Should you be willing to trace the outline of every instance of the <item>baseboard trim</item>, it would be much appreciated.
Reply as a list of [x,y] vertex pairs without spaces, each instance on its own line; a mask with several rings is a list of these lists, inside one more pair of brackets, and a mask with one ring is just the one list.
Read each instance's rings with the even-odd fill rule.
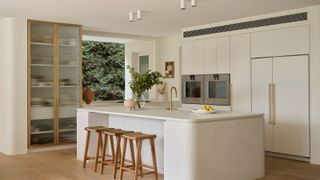
[[282,158],[287,159],[300,161],[307,162],[311,163],[310,162],[310,158],[306,157],[297,156],[284,154],[271,152],[267,151],[266,150],[265,155],[268,156]]
[[28,151],[28,153],[42,152],[51,151],[62,150],[67,149],[71,149],[76,148],[76,144],[70,144],[68,145],[64,145],[54,146],[42,147],[34,148],[30,148]]

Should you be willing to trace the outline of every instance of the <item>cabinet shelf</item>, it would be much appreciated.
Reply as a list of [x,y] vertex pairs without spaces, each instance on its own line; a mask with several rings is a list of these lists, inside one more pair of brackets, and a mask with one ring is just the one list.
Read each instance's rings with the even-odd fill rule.
[[53,88],[55,86],[30,86],[33,88]]
[[72,68],[77,68],[81,66],[77,65],[58,65],[61,67]]
[[[61,86],[59,85],[60,88],[79,88],[79,86],[72,85],[68,86]],[[33,88],[52,88],[55,86],[30,86]]]
[[31,64],[32,67],[53,67],[53,65],[51,64]]
[[38,46],[53,46],[53,43],[49,43],[39,42],[31,42],[31,45]]
[[75,129],[63,129],[59,130],[59,132],[73,132],[77,130]]
[[55,132],[52,130],[50,131],[43,131],[35,132],[31,132],[31,135],[46,134],[50,134]]
[[65,86],[61,86],[59,85],[60,88],[78,88],[80,86],[75,85]]
[[73,45],[65,44],[61,44],[58,46],[63,47],[75,47],[73,48],[79,47],[77,45]]
[[44,121],[53,120],[54,117],[50,117],[52,118],[42,119],[31,119],[31,121]]

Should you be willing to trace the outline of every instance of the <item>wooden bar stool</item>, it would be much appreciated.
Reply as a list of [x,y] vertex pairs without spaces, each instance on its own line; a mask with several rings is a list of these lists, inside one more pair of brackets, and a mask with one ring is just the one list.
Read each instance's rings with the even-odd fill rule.
[[[156,137],[156,135],[149,135],[141,133],[128,133],[122,135],[123,141],[123,149],[120,167],[120,178],[118,179],[122,180],[124,171],[126,171],[130,172],[134,174],[134,179],[137,180],[139,176],[143,177],[143,175],[150,174],[154,174],[156,179],[157,180],[158,180],[158,175],[156,158],[155,145],[154,141]],[[145,173],[143,173],[142,168],[143,170],[143,166],[141,158],[141,152],[143,140],[149,140],[150,142],[152,157],[153,163],[153,167],[150,167],[154,170],[153,171]],[[134,152],[132,147],[131,149],[131,153],[132,165],[125,165],[125,158],[127,142],[129,139],[130,147],[134,146],[133,145],[133,141],[136,141],[136,148],[137,146],[136,153],[136,157],[134,157]],[[140,174],[138,174],[138,171],[140,171]]]
[[[119,129],[109,129],[111,130],[107,130],[103,131],[104,136],[104,140],[102,152],[102,165],[101,174],[103,174],[105,164],[106,165],[113,165],[113,172],[114,178],[116,178],[117,170],[119,166],[121,159],[121,136],[126,133],[131,133],[134,131],[126,131]],[[108,139],[110,140],[111,154],[111,159],[104,159],[106,158],[106,154],[108,143]],[[116,146],[115,148],[114,142],[114,138],[116,138]]]
[[[87,130],[87,135],[86,140],[85,149],[83,161],[83,168],[87,167],[86,166],[87,160],[91,160],[93,159],[95,160],[94,169],[95,173],[97,170],[97,166],[99,162],[100,154],[100,150],[102,154],[102,132],[106,130],[112,129],[114,128],[107,128],[103,126],[94,126],[90,127],[86,127],[85,130],[86,132]],[[97,137],[96,148],[95,156],[92,156],[92,157],[88,155],[88,148],[89,148],[91,132],[96,133],[97,133]]]

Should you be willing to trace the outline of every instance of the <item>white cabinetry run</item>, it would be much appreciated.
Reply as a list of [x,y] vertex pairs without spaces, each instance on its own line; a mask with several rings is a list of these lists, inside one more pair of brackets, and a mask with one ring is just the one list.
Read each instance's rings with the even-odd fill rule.
[[218,38],[214,38],[202,40],[187,41],[183,43],[182,48],[182,75],[197,74],[205,74],[226,73],[230,73],[230,37],[222,37]]
[[184,75],[193,74],[193,70],[192,66],[193,62],[193,52],[192,54],[193,48],[193,42],[191,41],[187,42],[184,42],[182,46],[182,75]]
[[265,150],[280,153],[305,157],[310,157],[309,144],[309,89],[309,56],[305,55],[300,56],[293,56],[256,59],[252,60],[252,112],[263,112],[265,115]]
[[195,74],[203,74],[204,64],[204,41],[202,40],[196,40],[198,41],[194,41],[184,42],[184,44],[182,46],[182,75]]
[[[230,38],[228,37],[219,37],[221,38],[217,38],[217,69],[216,73],[226,73],[230,73]],[[213,72],[211,73],[215,73],[216,72]]]
[[252,40],[251,53],[252,57],[262,57],[279,56],[294,55],[309,54],[310,30],[308,26],[301,26],[297,27],[281,29],[265,31],[252,33]]

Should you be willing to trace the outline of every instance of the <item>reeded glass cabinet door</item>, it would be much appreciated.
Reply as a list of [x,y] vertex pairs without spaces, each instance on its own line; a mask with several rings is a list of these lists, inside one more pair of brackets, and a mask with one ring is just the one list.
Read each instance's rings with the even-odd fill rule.
[[58,131],[59,143],[70,143],[76,141],[76,111],[79,106],[80,108],[80,86],[80,53],[80,28],[77,26],[59,25],[59,33],[58,37],[59,47],[59,86],[58,91],[59,101],[59,116]]
[[47,23],[31,22],[30,27],[29,42],[30,52],[29,56],[30,70],[30,81],[29,85],[30,103],[29,108],[30,106],[30,125],[29,129],[30,133],[30,146],[39,145],[50,144],[54,144],[54,113],[54,96],[55,98],[54,89],[54,25]]

